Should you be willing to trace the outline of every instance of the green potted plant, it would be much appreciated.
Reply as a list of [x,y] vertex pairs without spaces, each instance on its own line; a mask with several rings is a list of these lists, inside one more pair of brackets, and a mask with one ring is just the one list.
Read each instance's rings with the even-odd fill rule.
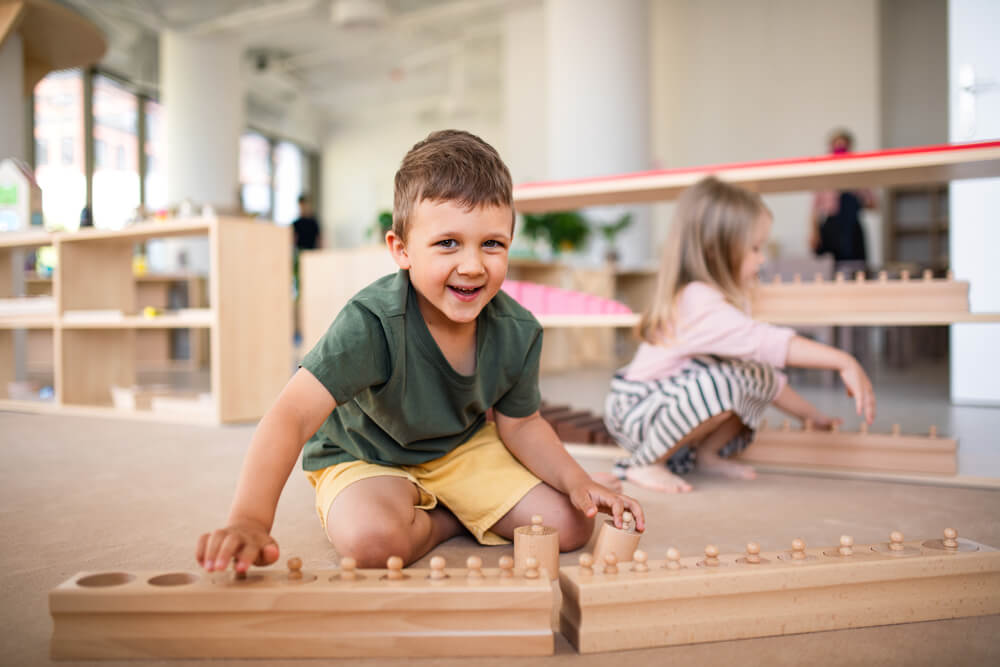
[[564,211],[535,214],[523,214],[524,223],[523,230],[524,234],[533,240],[544,238],[548,241],[554,255],[581,249],[588,239],[591,230],[585,218],[577,211]]
[[601,225],[599,228],[607,243],[607,249],[605,253],[606,260],[613,263],[618,261],[619,257],[616,245],[617,235],[630,226],[633,217],[632,213],[625,213],[616,221],[612,223]]

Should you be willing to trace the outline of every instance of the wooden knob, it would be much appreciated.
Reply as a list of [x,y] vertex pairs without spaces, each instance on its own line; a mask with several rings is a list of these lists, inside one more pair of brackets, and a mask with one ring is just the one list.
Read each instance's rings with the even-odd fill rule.
[[905,548],[903,544],[904,538],[903,534],[899,531],[892,531],[890,534],[890,541],[889,548],[894,551],[901,551]]
[[672,570],[680,569],[680,555],[678,550],[673,547],[669,547],[666,553],[666,558],[665,567]]
[[956,529],[948,527],[944,529],[944,536],[943,545],[948,549],[958,549],[958,544],[957,539],[958,535]]
[[910,277],[910,273],[909,270],[901,270],[900,275],[900,280],[903,281],[908,281]]
[[[387,578],[391,580],[399,580],[403,578],[402,570],[403,566],[403,559],[398,556],[390,556],[387,560]],[[342,562],[342,568],[343,566],[343,560]]]
[[840,537],[840,546],[838,550],[841,555],[846,556],[853,555],[853,550],[854,540],[852,536],[844,535]]
[[474,555],[467,558],[466,565],[468,572],[467,577],[470,579],[480,579],[484,576],[481,570],[482,566],[482,559],[479,557]]
[[604,563],[605,561],[604,570],[604,574],[617,574],[618,572],[617,564],[618,560],[616,555],[613,553],[607,553],[604,557]]
[[801,538],[797,538],[792,541],[792,557],[797,560],[801,560],[806,558],[805,550],[806,546],[805,542]]
[[706,545],[704,552],[705,556],[704,564],[710,566],[715,566],[719,565],[719,549],[714,545]]
[[933,279],[933,271],[930,269],[925,269],[922,276],[924,281],[929,281]]
[[524,562],[525,564],[524,577],[528,579],[535,579],[539,578],[538,561],[535,557],[527,557]]
[[749,542],[746,546],[746,555],[744,560],[748,563],[753,564],[758,564],[761,562],[760,553],[760,545],[755,542]]
[[436,580],[445,579],[447,576],[444,571],[446,564],[446,559],[440,556],[431,557],[430,563],[431,571],[430,578]]
[[798,284],[802,283],[802,277],[800,273],[794,273],[793,276],[793,283]]
[[541,533],[544,531],[543,522],[543,516],[536,514],[531,517],[531,529],[533,533]]
[[879,271],[878,275],[878,279],[880,283],[886,283],[888,280],[888,275],[887,271],[882,270],[884,271]]
[[297,557],[293,557],[286,562],[289,570],[288,574],[288,578],[294,580],[302,579],[301,569],[303,564],[301,559]]
[[592,554],[588,553],[582,553],[579,558],[579,562],[581,574],[593,574],[593,562],[594,562]]
[[633,560],[634,564],[632,570],[635,572],[648,572],[649,569],[647,564],[648,556],[643,550],[636,550],[633,555]]
[[343,557],[340,562],[340,567],[341,571],[340,578],[343,580],[353,580],[357,578],[355,571],[357,564],[355,559],[351,557]]
[[501,572],[500,574],[501,578],[508,578],[513,576],[514,559],[508,555],[500,556],[499,565]]
[[623,529],[629,531],[633,530],[634,526],[634,518],[633,514],[629,510],[625,510],[622,515]]
[[892,425],[892,430],[891,432],[893,436],[899,436],[901,432],[901,430],[900,425],[897,423]]
[[928,437],[931,438],[936,438],[938,434],[936,425],[931,425],[929,428],[928,433]]
[[822,273],[818,272],[817,271],[814,275],[814,281],[818,283],[822,283],[824,281],[824,277]]
[[865,282],[866,276],[865,272],[863,271],[857,271],[855,274],[855,278],[857,282]]

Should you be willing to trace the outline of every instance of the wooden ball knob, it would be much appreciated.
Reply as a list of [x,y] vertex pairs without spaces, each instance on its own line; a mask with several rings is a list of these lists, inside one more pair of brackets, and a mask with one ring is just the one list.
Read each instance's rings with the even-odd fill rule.
[[944,537],[950,540],[956,539],[958,535],[956,530],[953,528],[944,528]]
[[804,551],[806,547],[805,542],[799,538],[795,538],[792,542],[792,547],[793,551]]
[[501,570],[501,578],[508,578],[513,576],[514,559],[508,555],[500,556],[499,562],[499,566]]
[[904,538],[903,534],[899,531],[892,531],[889,538],[890,540],[890,549],[894,551],[900,551],[905,548],[903,544]]
[[[351,571],[355,569],[357,565],[355,559],[351,557],[345,557],[341,559],[340,566],[342,570]],[[399,559],[401,564],[403,562]]]
[[647,554],[641,550],[636,550],[633,555],[633,560],[634,564],[632,569],[636,572],[648,572],[648,567],[647,562],[648,558]]
[[675,561],[680,559],[679,551],[676,548],[672,547],[667,550],[666,555],[667,559]]
[[944,529],[944,537],[943,544],[946,549],[954,550],[958,549],[958,544],[957,539],[958,535],[955,529],[951,527]]
[[760,551],[760,544],[753,542],[749,542],[746,547],[746,553],[753,555],[759,555]]
[[582,553],[579,558],[579,563],[580,567],[588,570],[592,568],[594,560],[592,555],[589,553]]
[[301,559],[298,557],[294,557],[287,560],[287,565],[289,569],[294,571],[301,570],[303,564]]
[[531,528],[532,532],[536,533],[540,533],[544,531],[543,522],[543,516],[535,514],[531,518]]
[[467,558],[466,563],[466,567],[470,570],[480,570],[482,566],[482,559],[479,557],[474,555]]
[[[392,570],[401,570],[403,567],[403,559],[398,556],[390,556],[387,560],[387,569]],[[350,559],[352,563],[353,568],[353,559]],[[342,568],[343,566],[343,560],[342,562]]]
[[538,560],[532,556],[525,559],[525,564],[524,577],[530,579],[534,579],[539,577],[538,564]]
[[706,557],[711,558],[717,558],[719,554],[719,549],[714,545],[707,545],[705,548],[705,553]]
[[436,556],[431,558],[430,563],[431,569],[444,569],[446,565],[446,560],[441,556]]

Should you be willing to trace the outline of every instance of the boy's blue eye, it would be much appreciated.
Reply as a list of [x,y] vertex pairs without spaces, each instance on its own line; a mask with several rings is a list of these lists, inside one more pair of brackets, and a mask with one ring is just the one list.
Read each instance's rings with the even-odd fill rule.
[[446,248],[452,248],[456,247],[457,242],[453,239],[446,239],[441,241],[436,244]]
[[491,248],[503,248],[504,244],[500,241],[496,240],[488,240],[484,242],[484,246]]

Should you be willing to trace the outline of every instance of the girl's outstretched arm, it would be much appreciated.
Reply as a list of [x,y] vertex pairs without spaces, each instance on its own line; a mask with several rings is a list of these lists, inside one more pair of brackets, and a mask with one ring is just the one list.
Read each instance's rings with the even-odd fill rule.
[[854,357],[843,351],[796,335],[790,340],[785,366],[838,370],[846,388],[848,395],[855,399],[857,415],[864,417],[865,421],[871,425],[875,415],[876,403],[874,392],[870,380],[864,370]]

